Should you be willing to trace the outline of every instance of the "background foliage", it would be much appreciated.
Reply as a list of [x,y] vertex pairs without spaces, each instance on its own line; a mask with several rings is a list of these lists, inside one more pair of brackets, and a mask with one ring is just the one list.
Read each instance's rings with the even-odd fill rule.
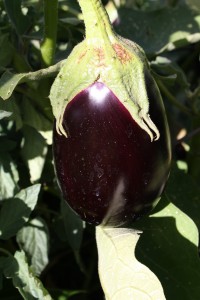
[[[45,61],[42,48],[44,37],[44,1],[34,0],[0,0],[0,118],[0,295],[0,299],[53,299],[57,300],[78,299],[104,299],[97,273],[97,253],[93,226],[85,224],[68,208],[62,199],[55,177],[52,159],[52,137],[53,117],[48,97],[51,84],[60,66],[59,62],[66,58],[74,46],[84,38],[84,27],[77,1],[58,0],[58,11],[57,35],[55,56],[50,63]],[[134,227],[144,230],[136,249],[137,259],[147,266],[157,275],[163,286],[167,300],[181,299],[186,300],[199,300],[200,290],[200,264],[198,251],[200,218],[200,70],[199,62],[200,42],[200,5],[198,0],[117,0],[104,2],[118,33],[139,43],[145,50],[164,100],[171,132],[173,155],[173,161],[170,179],[161,201],[151,215],[134,224]],[[57,63],[56,67],[43,71],[44,67]]]

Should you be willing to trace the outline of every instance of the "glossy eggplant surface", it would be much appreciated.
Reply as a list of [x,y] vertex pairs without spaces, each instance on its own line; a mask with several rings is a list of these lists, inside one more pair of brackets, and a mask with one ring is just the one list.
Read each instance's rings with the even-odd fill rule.
[[74,211],[84,220],[95,225],[121,226],[125,223],[134,221],[150,211],[156,204],[165,186],[169,174],[171,154],[168,127],[162,102],[158,90],[154,88],[154,83],[147,76],[147,89],[150,105],[150,115],[160,132],[160,138],[156,141],[151,142],[149,135],[134,122],[129,112],[114,94],[102,82],[96,82],[74,97],[64,111],[63,126],[69,137],[58,134],[55,128],[53,134],[53,147],[55,167],[58,180],[63,196]]

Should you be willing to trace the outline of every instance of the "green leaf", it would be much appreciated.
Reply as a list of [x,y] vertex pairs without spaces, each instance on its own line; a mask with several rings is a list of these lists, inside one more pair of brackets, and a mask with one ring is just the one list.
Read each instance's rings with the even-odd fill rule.
[[13,197],[14,195],[18,190],[18,183],[19,177],[16,165],[12,160],[9,154],[2,152],[0,152],[0,200],[2,200]]
[[182,300],[198,300],[200,291],[199,280],[200,282],[200,260],[198,254],[198,231],[196,226],[192,220],[176,206],[169,201],[171,200],[168,196],[166,191],[166,195],[162,197],[160,203],[156,209],[156,212],[148,218],[135,224],[135,227],[145,230],[136,248],[136,256],[139,260],[150,268],[157,276],[162,284],[167,300],[181,299]]
[[22,121],[20,108],[19,107],[17,101],[14,96],[11,96],[9,100],[5,101],[2,101],[0,98],[0,109],[7,111],[12,113],[9,119],[14,121],[16,125],[16,130],[17,130],[21,129],[22,125]]
[[26,32],[30,25],[30,21],[28,17],[22,13],[21,4],[22,1],[20,0],[14,0],[16,1],[10,0],[4,0],[6,11],[13,26],[19,35],[23,34]]
[[27,263],[25,255],[23,251],[17,251],[12,259],[10,257],[10,262],[9,266],[4,272],[6,278],[12,278],[13,284],[19,291],[22,296],[25,300],[52,300],[51,296],[49,294],[45,288],[43,286],[41,282],[35,275],[29,267]]
[[[155,61],[152,61],[151,64],[151,68],[156,71],[157,75],[163,80],[164,80],[166,84],[167,82],[172,83],[178,83],[180,84],[182,88],[188,88],[189,86],[186,76],[181,68],[175,63],[171,61],[165,57],[157,56]],[[171,79],[170,81],[168,80]]]
[[200,204],[200,187],[198,183],[188,174],[184,172],[179,170],[176,165],[173,165],[171,172],[171,173],[168,184],[166,190],[167,197],[181,210],[189,217],[194,221],[196,225],[199,229],[200,231],[200,220],[199,216]]
[[14,90],[18,84],[26,82],[39,80],[50,77],[54,77],[59,71],[62,65],[65,61],[65,60],[62,61],[48,68],[39,70],[34,72],[23,73],[15,74],[8,71],[4,72],[0,79],[0,96],[3,100],[7,100],[12,94]]
[[40,218],[35,218],[29,222],[27,226],[25,226],[18,232],[17,237],[17,241],[21,249],[24,251],[31,262],[31,266],[34,272],[38,277],[44,269],[48,263],[49,238],[49,234],[47,226],[45,222]]
[[159,300],[166,299],[164,295],[162,287],[157,277],[153,273],[152,271],[138,261],[135,256],[135,248],[139,239],[139,234],[135,230],[126,228],[111,228],[98,226],[96,229],[96,235],[99,259],[99,264],[98,262],[100,280],[105,294],[106,300],[115,300],[130,299],[145,300],[150,299]]
[[[23,100],[21,109],[23,113],[23,118],[24,124],[28,125],[34,128],[43,136],[46,141],[47,144],[51,145],[52,143],[52,126],[53,128],[52,122],[51,122],[43,115],[42,115],[40,111],[38,111],[30,99],[25,98]],[[41,141],[41,136],[40,139]]]
[[35,182],[40,179],[43,169],[47,152],[47,145],[45,140],[41,135],[41,134],[36,131],[37,130],[32,127],[26,126],[23,128],[24,138],[24,143],[22,149],[22,156],[28,166],[30,174],[30,178],[32,183]]
[[12,115],[12,112],[11,112],[0,110],[0,120],[4,118],[8,117]]
[[27,74],[20,73],[22,74],[15,74],[11,73],[8,71],[6,71],[2,76],[0,80],[0,96],[3,100],[7,100],[12,94],[15,88],[25,76]]
[[79,250],[81,245],[83,233],[83,222],[78,215],[77,216],[74,212],[63,199],[61,202],[61,214],[63,219],[64,225],[65,230],[67,239],[70,245],[75,252]]
[[0,214],[0,239],[7,239],[15,235],[22,226],[28,221],[29,217],[35,206],[37,202],[40,189],[40,184],[36,184],[20,191],[13,199],[9,199],[4,202],[1,209]]
[[119,10],[120,20],[121,18],[120,25],[116,30],[120,33],[119,34],[131,40],[133,40],[143,47],[146,53],[150,54],[163,52],[165,50],[171,50],[188,45],[188,44],[198,42],[200,39],[200,16],[188,6],[183,4],[175,8],[169,7],[150,12],[135,10],[128,8],[122,8]]
[[0,51],[0,65],[1,67],[5,67],[10,64],[11,60],[12,60],[13,54],[14,53],[13,48],[9,40],[9,34],[2,34],[1,30],[0,33],[0,46],[1,44]]

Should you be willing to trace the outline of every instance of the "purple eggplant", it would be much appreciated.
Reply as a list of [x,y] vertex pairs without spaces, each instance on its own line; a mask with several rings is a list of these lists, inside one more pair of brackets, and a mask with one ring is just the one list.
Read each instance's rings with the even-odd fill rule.
[[101,224],[111,226],[120,226],[126,223],[134,221],[150,211],[158,201],[166,183],[169,174],[171,155],[169,131],[162,100],[157,86],[151,74],[150,68],[145,53],[141,47],[134,42],[127,40],[115,33],[108,16],[100,0],[79,1],[83,14],[86,31],[86,38],[74,48],[64,63],[53,84],[50,93],[50,99],[55,119],[55,124],[53,134],[53,147],[55,168],[59,184],[65,199],[75,212],[84,220],[95,225]]
[[160,138],[152,142],[147,132],[136,123],[129,112],[110,89],[103,82],[96,82],[80,92],[69,102],[64,112],[62,125],[68,136],[58,134],[55,125],[53,133],[53,147],[55,166],[58,181],[64,197],[72,209],[84,220],[95,225],[119,226],[136,220],[145,214],[150,212],[158,201],[165,186],[169,174],[171,155],[168,127],[162,102],[159,91],[154,88],[155,84],[151,76],[145,76],[147,94],[149,101],[149,113],[160,133]]

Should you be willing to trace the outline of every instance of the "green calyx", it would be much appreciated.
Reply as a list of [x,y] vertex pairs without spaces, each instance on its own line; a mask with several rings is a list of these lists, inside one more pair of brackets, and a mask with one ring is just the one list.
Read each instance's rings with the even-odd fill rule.
[[156,126],[149,116],[149,102],[146,90],[145,81],[145,72],[148,72],[148,64],[143,50],[135,43],[124,39],[116,34],[113,29],[106,12],[100,0],[78,0],[82,9],[86,30],[86,39],[75,47],[53,83],[50,94],[50,98],[56,120],[56,126],[58,133],[67,135],[62,125],[63,115],[67,104],[79,93],[95,82],[99,81],[105,84],[111,90],[127,109],[135,121],[144,130],[149,134],[151,141],[159,139],[159,132]]

